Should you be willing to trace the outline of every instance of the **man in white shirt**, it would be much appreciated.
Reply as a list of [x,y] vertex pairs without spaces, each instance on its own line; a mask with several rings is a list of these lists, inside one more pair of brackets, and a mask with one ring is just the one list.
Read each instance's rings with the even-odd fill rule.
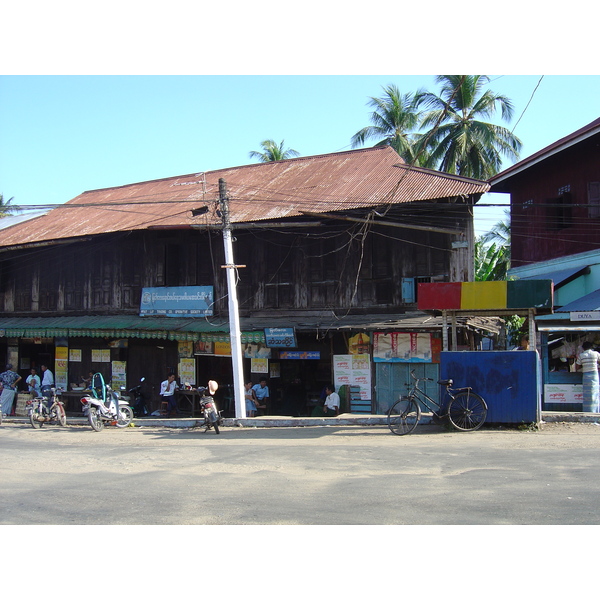
[[170,416],[176,413],[177,409],[175,394],[175,392],[177,389],[177,385],[175,381],[175,374],[171,373],[166,380],[161,383],[160,397],[161,396],[163,400],[168,402],[168,415]]
[[340,401],[340,397],[335,391],[334,386],[326,386],[326,392],[327,396],[325,402],[324,409],[327,417],[337,416],[339,413]]
[[41,393],[47,400],[48,409],[53,404],[51,389],[54,385],[54,379],[53,374],[45,364],[42,364],[41,367],[42,372]]
[[600,353],[593,350],[593,344],[585,341],[582,345],[583,352],[578,355],[576,362],[583,372],[582,380],[583,404],[583,412],[599,412],[599,407],[600,390],[599,383],[598,366],[600,363]]

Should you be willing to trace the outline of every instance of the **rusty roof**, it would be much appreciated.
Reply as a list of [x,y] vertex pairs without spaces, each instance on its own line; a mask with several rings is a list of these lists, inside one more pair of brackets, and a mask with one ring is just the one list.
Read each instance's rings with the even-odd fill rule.
[[[378,147],[265,163],[261,163],[185,175],[84,192],[72,200],[51,210],[48,214],[4,230],[0,245],[5,247],[112,232],[159,228],[179,228],[221,224],[218,214],[219,178],[225,181],[230,201],[230,217],[233,224],[301,217],[307,213],[330,213],[338,211],[480,194],[489,190],[489,183],[407,165],[391,147]],[[208,212],[200,216],[192,216],[191,209],[208,206]]]

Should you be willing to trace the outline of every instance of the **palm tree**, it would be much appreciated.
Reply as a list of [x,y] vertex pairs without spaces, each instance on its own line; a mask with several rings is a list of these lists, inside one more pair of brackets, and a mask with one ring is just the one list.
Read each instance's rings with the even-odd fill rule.
[[480,238],[475,241],[475,281],[496,281],[505,280],[508,268],[507,249],[505,246],[495,244],[487,245],[483,239]]
[[416,157],[413,150],[419,124],[420,115],[418,108],[418,99],[423,92],[401,94],[397,86],[391,84],[383,88],[385,94],[380,98],[371,97],[367,104],[375,109],[371,114],[370,119],[373,124],[362,129],[352,136],[351,141],[352,149],[362,145],[369,139],[377,139],[375,146],[384,146],[388,145],[395,149],[397,153],[408,162],[413,163]]
[[520,140],[506,128],[481,120],[493,116],[499,106],[503,120],[510,121],[513,113],[513,103],[505,96],[496,94],[490,90],[482,90],[489,82],[489,77],[482,75],[441,75],[436,77],[436,82],[442,84],[440,96],[430,93],[420,94],[417,100],[419,104],[431,109],[425,114],[421,126],[434,128],[421,137],[420,144],[425,145],[431,151],[426,166],[450,173],[484,180],[488,179],[500,170],[502,156],[517,160],[522,145]]
[[297,151],[290,148],[284,150],[284,139],[278,146],[274,140],[269,139],[261,142],[262,152],[252,151],[249,154],[250,158],[257,158],[261,162],[279,161],[299,156]]
[[20,210],[15,206],[10,206],[11,202],[15,199],[13,197],[5,201],[2,193],[0,193],[0,218],[10,215],[14,212]]

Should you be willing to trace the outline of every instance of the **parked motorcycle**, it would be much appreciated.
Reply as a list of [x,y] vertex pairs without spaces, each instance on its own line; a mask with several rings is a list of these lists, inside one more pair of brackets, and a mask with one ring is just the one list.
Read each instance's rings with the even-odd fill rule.
[[[66,414],[64,405],[57,393],[61,391],[61,388],[52,387],[50,391],[52,395],[49,397],[41,396],[27,401],[26,404],[31,424],[34,429],[38,429],[42,427],[44,423],[55,423],[61,426],[66,426]],[[49,408],[47,405],[47,400],[52,400]]]
[[213,397],[218,388],[218,383],[212,380],[208,382],[208,386],[197,388],[202,394],[200,401],[200,405],[203,413],[204,419],[205,432],[212,428],[214,428],[216,434],[220,434],[219,426],[222,426],[223,421],[221,414]]
[[102,431],[105,425],[114,425],[120,428],[127,427],[131,422],[133,418],[133,411],[127,402],[120,397],[120,393],[112,390],[108,384],[105,384],[103,377],[100,373],[96,373],[93,377],[92,382],[91,393],[81,398],[82,410],[87,417],[91,427],[96,431]]
[[147,398],[142,389],[145,377],[142,377],[138,385],[128,390],[128,394],[133,398],[132,406],[134,417],[144,417],[150,415],[150,410],[147,404]]

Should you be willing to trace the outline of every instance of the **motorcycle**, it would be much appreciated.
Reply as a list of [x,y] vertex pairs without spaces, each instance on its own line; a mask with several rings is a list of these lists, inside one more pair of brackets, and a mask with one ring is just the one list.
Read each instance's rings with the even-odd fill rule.
[[136,418],[143,417],[150,415],[150,410],[147,405],[147,399],[146,395],[142,392],[143,382],[145,381],[145,377],[142,377],[138,385],[128,390],[128,394],[133,397],[133,413]]
[[212,380],[208,382],[208,386],[197,388],[202,394],[200,401],[200,405],[204,418],[203,424],[205,428],[205,432],[212,428],[214,428],[216,434],[220,433],[219,427],[223,425],[223,420],[221,414],[213,397],[218,388],[218,383]]
[[82,406],[83,413],[87,416],[90,426],[96,431],[102,431],[105,425],[115,425],[116,427],[123,428],[129,426],[133,418],[133,411],[127,402],[120,397],[120,393],[112,390],[110,386],[104,382],[102,375],[97,372],[93,377],[91,390],[91,394],[85,396],[80,399]]
[[[66,424],[66,414],[64,405],[57,393],[63,390],[60,388],[51,387],[50,391],[52,395],[50,397],[42,396],[27,401],[26,406],[31,424],[34,429],[40,429],[44,423],[49,423],[53,422],[64,427]],[[52,399],[50,407],[47,406],[47,400]]]

